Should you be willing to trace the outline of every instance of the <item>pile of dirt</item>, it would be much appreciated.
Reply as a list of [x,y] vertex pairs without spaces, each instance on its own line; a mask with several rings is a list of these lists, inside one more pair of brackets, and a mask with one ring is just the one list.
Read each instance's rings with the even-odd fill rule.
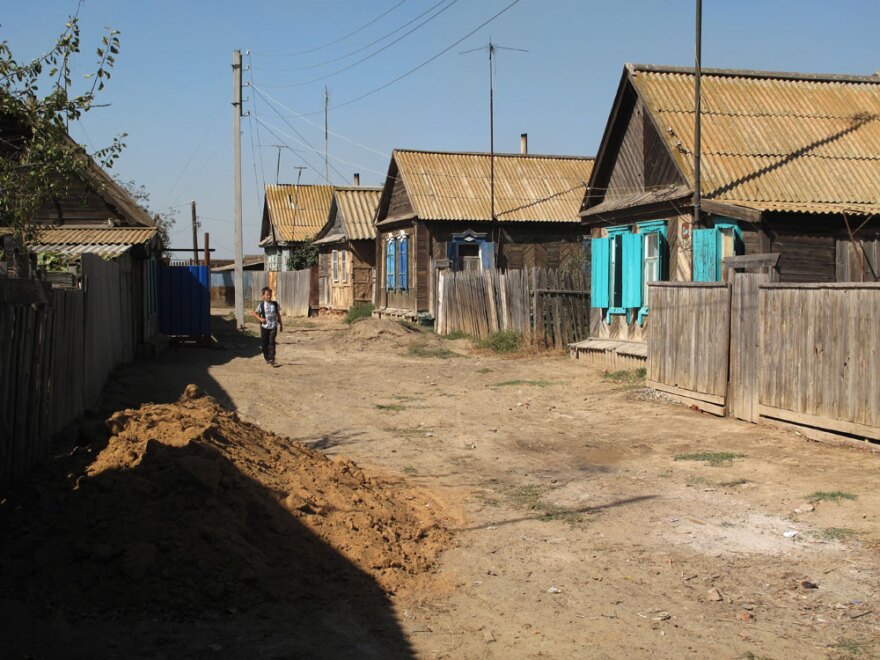
[[372,343],[384,340],[399,343],[401,338],[414,337],[421,335],[419,330],[405,326],[401,322],[387,319],[363,318],[352,323],[346,338],[350,340],[368,342]]
[[25,599],[89,611],[140,609],[182,612],[216,608],[235,611],[268,601],[318,599],[377,585],[380,590],[395,591],[411,576],[428,570],[449,539],[435,502],[424,492],[368,474],[346,458],[333,459],[242,420],[190,385],[177,404],[147,404],[113,414],[107,421],[112,437],[91,463],[59,485],[34,487],[16,501],[0,505],[0,525],[6,531],[0,545],[0,591]]

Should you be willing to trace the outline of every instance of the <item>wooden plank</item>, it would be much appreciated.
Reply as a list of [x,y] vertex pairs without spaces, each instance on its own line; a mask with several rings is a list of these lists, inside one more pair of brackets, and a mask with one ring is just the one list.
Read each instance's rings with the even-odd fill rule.
[[828,444],[862,450],[873,453],[880,453],[880,446],[869,440],[861,440],[852,437],[780,420],[769,418],[762,418],[763,422],[782,429],[792,431],[810,440]]
[[669,394],[674,394],[714,404],[718,406],[725,406],[725,397],[702,392],[698,392],[657,382],[650,380],[646,380],[646,386],[650,388],[659,390]]
[[[717,405],[707,401],[683,394],[667,390],[662,387],[654,387],[662,392],[667,396],[687,406],[693,406],[717,416],[724,417],[727,413],[727,407],[724,405]],[[682,392],[687,390],[678,390]]]
[[778,419],[808,426],[812,426],[820,429],[836,431],[862,437],[880,440],[880,427],[870,426],[837,419],[832,419],[764,405],[759,405],[759,414],[763,417]]

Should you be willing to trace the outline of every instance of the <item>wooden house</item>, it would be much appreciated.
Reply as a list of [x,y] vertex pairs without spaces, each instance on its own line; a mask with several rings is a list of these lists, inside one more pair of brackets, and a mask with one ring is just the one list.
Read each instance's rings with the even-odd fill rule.
[[382,189],[356,186],[334,188],[328,221],[313,243],[319,248],[319,308],[346,311],[355,303],[371,303],[373,299],[373,285],[376,262],[375,249],[376,228],[374,222],[379,199]]
[[780,282],[877,281],[880,268],[880,78],[703,69],[701,85],[701,216],[694,223],[695,139],[693,69],[626,64],[600,147],[580,216],[589,235],[592,310],[590,342],[612,351],[617,340],[641,343],[623,350],[643,355],[650,312],[647,283],[656,280],[711,282],[723,279],[722,258],[737,255],[766,255]]
[[537,267],[555,268],[580,259],[582,231],[577,213],[594,163],[592,158],[519,154],[498,154],[394,150],[377,212],[376,225],[377,284],[375,300],[376,314],[416,318],[432,318],[436,303],[436,270],[480,270],[493,268],[514,269]]
[[295,250],[312,242],[328,220],[334,187],[327,185],[281,185],[265,185],[264,204],[259,245],[264,248],[266,260],[266,271],[284,271],[291,270],[289,260]]

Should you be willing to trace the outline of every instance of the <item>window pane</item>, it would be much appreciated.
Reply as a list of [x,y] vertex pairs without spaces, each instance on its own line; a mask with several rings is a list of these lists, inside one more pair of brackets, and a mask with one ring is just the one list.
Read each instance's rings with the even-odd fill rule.
[[656,232],[652,232],[645,235],[644,243],[645,245],[645,255],[646,259],[655,258],[659,255],[659,234]]

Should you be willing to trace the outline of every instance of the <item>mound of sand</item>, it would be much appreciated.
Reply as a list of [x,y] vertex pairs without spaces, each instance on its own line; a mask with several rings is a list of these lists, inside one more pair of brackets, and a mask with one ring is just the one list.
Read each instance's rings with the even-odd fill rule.
[[82,473],[68,475],[68,483],[31,492],[15,507],[4,507],[1,523],[7,533],[0,543],[2,591],[62,607],[101,611],[130,608],[185,612],[213,608],[240,609],[266,601],[307,600],[358,589],[365,582],[393,592],[411,576],[429,569],[449,538],[433,502],[425,493],[369,475],[348,459],[332,459],[239,419],[191,385],[176,404],[149,404],[115,413],[106,421],[113,437]]
[[357,340],[368,340],[387,339],[396,340],[403,337],[418,335],[420,331],[408,328],[399,322],[387,319],[363,318],[352,323],[348,335],[351,338]]

